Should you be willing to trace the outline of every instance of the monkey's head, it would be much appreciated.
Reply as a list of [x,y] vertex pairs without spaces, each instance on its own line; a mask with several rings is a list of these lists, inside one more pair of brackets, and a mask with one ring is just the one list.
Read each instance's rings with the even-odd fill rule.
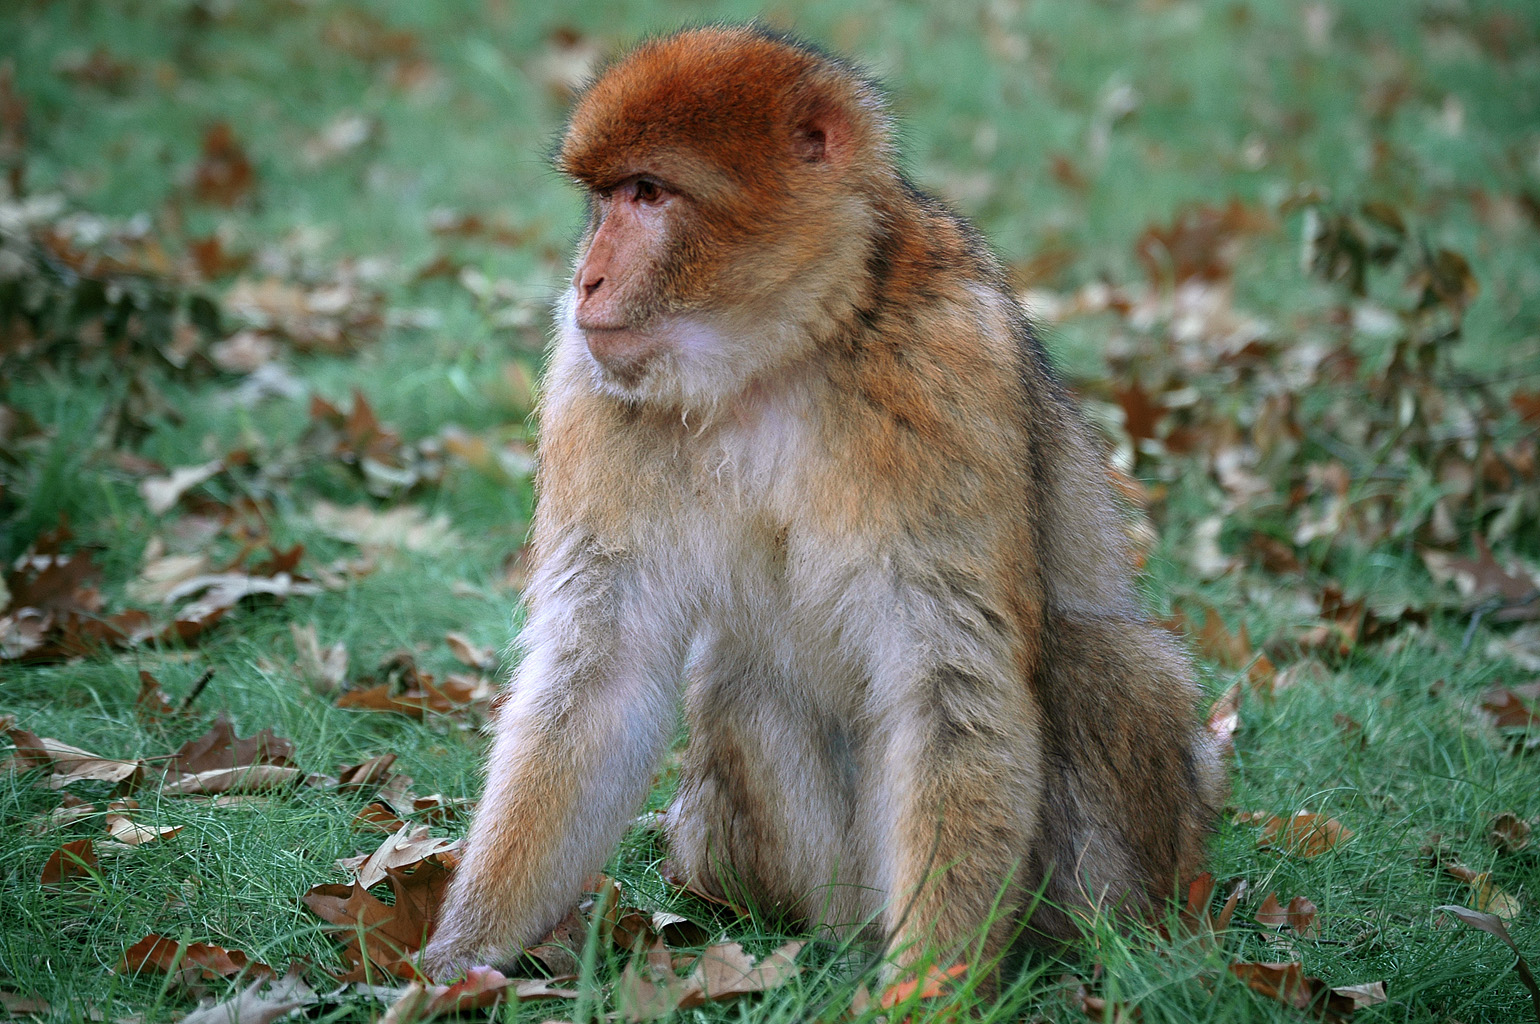
[[564,340],[587,353],[598,386],[624,400],[695,408],[730,399],[763,374],[796,361],[859,301],[869,238],[875,228],[871,187],[895,174],[881,95],[849,65],[757,27],[712,27],[690,30],[643,44],[609,66],[576,103],[556,164],[587,191],[591,215],[562,315]]

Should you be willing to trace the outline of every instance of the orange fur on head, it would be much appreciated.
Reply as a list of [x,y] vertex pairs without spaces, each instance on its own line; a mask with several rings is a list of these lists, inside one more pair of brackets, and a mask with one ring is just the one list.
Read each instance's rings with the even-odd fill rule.
[[642,44],[608,69],[577,103],[557,160],[558,167],[589,188],[602,188],[644,168],[662,168],[673,184],[703,200],[741,201],[743,195],[783,198],[793,176],[799,186],[812,179],[805,166],[828,162],[836,168],[863,170],[889,162],[889,129],[879,94],[842,62],[799,43],[750,27],[707,27]]

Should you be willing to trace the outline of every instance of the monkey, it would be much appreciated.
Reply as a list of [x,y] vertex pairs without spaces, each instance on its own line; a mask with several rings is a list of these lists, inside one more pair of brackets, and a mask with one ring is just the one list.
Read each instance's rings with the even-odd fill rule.
[[992,961],[1024,930],[1028,942],[1071,942],[1090,914],[1149,910],[1195,874],[1227,784],[1219,739],[1199,721],[1199,690],[1186,652],[1139,608],[1122,519],[1097,445],[980,232],[901,172],[885,96],[853,63],[758,25],[697,27],[644,42],[605,69],[576,100],[554,163],[588,198],[587,224],[559,307],[539,411],[536,499],[520,661],[495,721],[484,791],[423,962],[433,976],[511,959],[560,920],[641,806],[682,713],[689,733],[663,831],[674,864],[703,893],[746,896],[795,925],[877,940],[897,972],[940,958]]

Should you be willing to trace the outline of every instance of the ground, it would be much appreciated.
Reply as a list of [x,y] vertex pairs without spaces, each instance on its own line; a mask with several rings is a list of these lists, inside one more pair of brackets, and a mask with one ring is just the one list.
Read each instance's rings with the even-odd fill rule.
[[[1029,957],[997,1005],[963,987],[887,1010],[854,954],[672,888],[658,870],[664,852],[639,824],[594,888],[628,911],[612,929],[600,905],[523,977],[576,969],[575,998],[506,1001],[498,1020],[588,1019],[602,1012],[715,1020],[930,1018],[963,1006],[996,1020],[1108,1019],[1514,1021],[1536,1012],[1504,941],[1437,907],[1463,905],[1538,962],[1540,752],[1540,527],[1540,12],[1521,0],[888,4],[525,5],[146,0],[116,5],[25,0],[0,10],[0,707],[14,750],[0,777],[0,1006],[60,1020],[170,1020],[259,979],[296,961],[318,996],[293,999],[318,1020],[376,1019],[398,993],[339,987],[327,975],[404,986],[422,921],[401,909],[453,866],[453,853],[408,843],[376,906],[337,860],[373,851],[401,821],[452,841],[478,792],[486,713],[515,624],[537,423],[531,416],[552,298],[562,289],[582,202],[546,162],[573,87],[598,54],[692,19],[763,17],[864,61],[891,91],[910,173],[984,228],[1098,427],[1129,497],[1150,611],[1191,639],[1210,700],[1238,699],[1234,791],[1211,844],[1212,899],[1129,936],[1098,922],[1076,958]],[[701,945],[765,956],[786,940],[814,940],[737,1001],[699,999],[623,950],[658,933],[686,975]],[[398,932],[348,942],[333,926],[395,903]],[[664,765],[649,807],[663,806],[672,780]]]

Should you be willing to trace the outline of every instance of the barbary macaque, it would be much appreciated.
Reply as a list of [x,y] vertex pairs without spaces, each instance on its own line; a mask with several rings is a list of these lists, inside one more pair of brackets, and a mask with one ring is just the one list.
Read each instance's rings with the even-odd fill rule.
[[1196,872],[1225,784],[1218,739],[1200,723],[1190,660],[1138,607],[1123,526],[1099,450],[978,232],[900,173],[882,95],[846,62],[757,27],[713,26],[644,43],[609,67],[575,103],[556,166],[587,191],[590,217],[559,319],[541,404],[537,498],[521,663],[496,720],[487,784],[424,965],[434,974],[510,959],[556,924],[634,818],[675,731],[681,692],[689,739],[665,829],[672,858],[695,887],[756,902],[791,923],[880,937],[900,970],[927,957],[989,961],[1018,933],[1053,942],[1076,936],[1078,914],[1149,908]]

